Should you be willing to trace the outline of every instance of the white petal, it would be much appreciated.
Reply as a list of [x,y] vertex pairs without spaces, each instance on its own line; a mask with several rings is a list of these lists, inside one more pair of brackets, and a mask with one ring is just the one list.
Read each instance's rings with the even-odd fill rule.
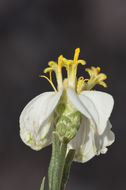
[[81,95],[77,95],[75,91],[71,88],[68,88],[67,90],[67,94],[70,101],[76,108],[78,110],[85,116],[89,119],[91,119],[95,125],[96,125],[96,124],[98,120],[98,115],[95,107],[93,103],[92,105],[92,102],[85,96]]
[[[38,133],[32,132],[28,130],[24,127],[23,122],[21,126],[20,124],[20,136],[22,140],[25,144],[29,146],[34,150],[39,150],[50,144],[51,144],[51,136],[53,129],[53,125],[51,124],[52,122],[50,124],[50,120],[52,117],[43,125],[43,126],[40,130],[40,132]],[[43,135],[43,134],[43,127],[44,129],[44,135],[46,136],[42,137]]]
[[75,136],[73,140],[72,139],[68,145],[69,150],[70,149],[74,149],[76,150],[75,155],[74,161],[81,162],[83,163],[86,162],[92,158],[96,155],[96,151],[94,141],[94,132],[90,125],[90,124],[89,120],[85,117],[83,116],[82,122],[79,130],[76,136]]
[[102,135],[99,135],[95,134],[95,142],[97,155],[101,154],[99,153],[105,154],[107,152],[107,148],[106,147],[111,145],[115,140],[115,136],[113,132],[111,130],[112,126],[109,120],[107,123],[107,124],[106,128]]
[[[79,96],[79,97],[85,106],[85,103],[83,99],[83,98],[87,97],[94,107],[95,107],[97,115],[98,115],[98,119],[96,116],[95,122],[96,121],[98,133],[101,134],[103,133],[106,127],[107,123],[108,120],[112,111],[114,103],[113,97],[109,94],[104,92],[96,91],[83,91]],[[89,110],[92,116],[95,118],[96,113],[94,116],[94,110],[90,108]]]
[[30,101],[23,110],[20,116],[20,128],[21,128],[20,132],[22,140],[28,145],[32,147],[31,148],[38,150],[47,145],[50,143],[50,136],[48,136],[48,133],[49,133],[51,129],[50,130],[51,123],[53,118],[51,117],[52,113],[56,106],[57,105],[62,93],[62,91],[61,89],[58,93],[52,92],[46,92],[41,94]]
[[69,142],[68,146],[68,150],[71,149],[75,149],[75,156],[74,161],[81,162],[83,163],[88,161],[94,157],[95,155],[104,154],[108,151],[107,146],[109,146],[113,143],[115,139],[115,135],[114,134],[111,130],[111,124],[108,120],[106,128],[103,134],[101,135],[96,134],[95,131],[91,125],[94,125],[87,118],[83,116],[82,122],[79,130],[77,134],[74,138],[74,139]]
[[95,126],[98,133],[101,134],[103,133],[107,124],[107,122],[109,118],[112,111],[113,106],[114,102],[112,96],[106,93],[97,91],[84,91],[77,95],[73,89],[69,88],[67,91],[68,97],[71,103],[85,116],[93,122]]

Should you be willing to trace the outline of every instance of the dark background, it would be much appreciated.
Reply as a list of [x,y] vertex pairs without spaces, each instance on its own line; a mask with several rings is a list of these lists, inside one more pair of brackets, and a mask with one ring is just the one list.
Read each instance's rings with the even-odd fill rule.
[[[126,0],[97,0],[93,1],[89,0],[51,0],[0,0],[0,91],[0,190],[39,190],[42,177],[47,174],[47,170],[51,152],[51,147],[48,147],[38,152],[32,150],[24,144],[22,142],[19,136],[19,126],[18,122],[20,113],[27,102],[37,95],[41,93],[52,89],[46,80],[38,77],[43,73],[43,69],[46,67],[49,60],[56,60],[58,55],[62,54],[67,58],[72,58],[75,48],[80,47],[81,51],[80,58],[87,60],[87,67],[93,66],[100,66],[102,71],[106,73],[108,77],[107,82],[108,86],[107,90],[101,87],[97,89],[113,94],[115,101],[115,106],[111,117],[111,121],[113,125],[113,130],[116,135],[116,141],[109,149],[108,153],[94,158],[85,164],[73,163],[71,171],[71,176],[67,188],[69,190],[112,190],[126,190],[126,134],[125,117],[126,77]],[[84,75],[84,69],[80,66],[80,73]]]

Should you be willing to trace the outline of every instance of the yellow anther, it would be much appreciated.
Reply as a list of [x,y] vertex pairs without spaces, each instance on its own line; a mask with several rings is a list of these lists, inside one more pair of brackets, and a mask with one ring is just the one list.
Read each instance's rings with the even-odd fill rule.
[[53,66],[58,64],[54,61],[49,61],[48,64],[51,68]]
[[78,59],[80,51],[80,48],[76,48],[75,51],[74,57],[74,61],[75,63]]
[[102,68],[98,67],[97,68],[98,73],[102,70],[100,69]]
[[42,78],[48,79],[47,80],[51,85],[56,93],[57,91],[52,81],[47,77],[43,75],[40,75],[41,79]]
[[63,55],[61,55],[57,58],[59,59],[63,57]]

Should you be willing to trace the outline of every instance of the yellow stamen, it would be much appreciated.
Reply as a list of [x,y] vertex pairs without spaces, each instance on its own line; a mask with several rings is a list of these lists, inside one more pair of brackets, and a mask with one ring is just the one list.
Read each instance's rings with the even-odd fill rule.
[[50,77],[50,81],[52,82],[52,73],[51,72],[49,73]]
[[80,48],[76,48],[75,51],[74,57],[74,61],[75,63],[78,59],[80,51]]
[[56,93],[57,91],[52,81],[47,77],[43,75],[40,75],[41,78],[43,78],[47,79],[49,83],[50,83]]
[[98,84],[103,86],[106,87],[107,87],[107,85],[104,81],[107,77],[104,73],[100,73],[100,69],[101,71],[100,67],[91,67],[91,69],[87,68],[86,70],[88,73],[90,77],[90,78],[87,83],[86,88],[86,90],[90,90],[91,89],[96,85]]
[[76,87],[76,91],[78,94],[83,90],[84,86],[84,82],[85,80],[83,76],[82,76],[78,78]]
[[62,64],[63,60],[62,62],[63,55],[60,55],[58,58],[58,62],[57,67],[56,76],[58,85],[58,89],[62,88]]
[[84,82],[90,80],[88,79],[84,79]]
[[75,49],[74,59],[72,60],[68,60],[64,58],[63,59],[63,66],[66,68],[67,72],[68,82],[69,87],[70,87],[75,89],[76,83],[76,77],[78,64],[81,63],[83,65],[84,65],[87,63],[83,60],[78,60],[79,55],[80,51],[80,48],[76,48],[78,49]]
[[62,59],[63,55],[60,55],[58,58],[58,65],[57,70],[58,74],[57,72],[58,75],[60,73],[61,75],[62,63]]
[[48,67],[44,69],[44,73],[51,72],[55,70],[49,67]]
[[57,86],[58,89],[62,88],[62,70],[63,64],[62,66],[63,59],[63,55],[60,55],[58,58],[58,63],[54,61],[49,61],[48,63],[49,67],[48,67],[44,70],[44,74],[45,73],[49,72],[50,78],[50,83],[52,83],[51,86],[53,84],[52,81],[52,79],[51,72],[54,71],[56,76],[57,83],[58,87]]
[[57,92],[57,91],[52,81],[52,71],[54,71],[56,76],[57,84],[57,89],[64,88],[63,86],[62,67],[66,67],[65,68],[67,72],[67,87],[69,87],[75,89],[76,92],[79,93],[83,90],[89,90],[93,88],[94,86],[98,84],[103,86],[106,87],[107,87],[106,83],[104,81],[107,77],[104,73],[100,73],[101,69],[100,67],[92,67],[89,69],[88,67],[86,70],[88,73],[90,77],[89,79],[85,79],[82,76],[77,79],[77,70],[78,64],[84,65],[87,63],[83,60],[78,60],[80,51],[80,48],[76,48],[75,51],[73,60],[69,60],[63,57],[63,55],[60,55],[58,58],[58,62],[52,61],[51,61],[48,63],[49,67],[48,67],[44,70],[44,74],[45,73],[49,72],[49,77],[47,77],[43,75],[40,76],[43,77],[47,79],[55,91]]
[[85,63],[87,62],[83,60],[79,60],[75,62],[78,64],[81,63],[83,65],[87,64]]
[[51,68],[53,65],[57,65],[58,64],[54,61],[49,61],[48,64]]
[[60,65],[62,65],[62,61],[63,55],[60,55],[58,58],[58,65],[62,66]]

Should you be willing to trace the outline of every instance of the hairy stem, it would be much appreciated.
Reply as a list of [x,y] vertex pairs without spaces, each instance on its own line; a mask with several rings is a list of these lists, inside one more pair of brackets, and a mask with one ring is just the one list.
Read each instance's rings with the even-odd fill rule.
[[72,163],[74,157],[75,151],[76,150],[70,150],[67,155],[67,146],[68,142],[64,137],[64,139],[61,143],[58,136],[56,132],[53,132],[52,139],[52,154],[48,171],[48,172],[49,190],[65,190],[66,184],[67,183],[70,171],[70,167]]

